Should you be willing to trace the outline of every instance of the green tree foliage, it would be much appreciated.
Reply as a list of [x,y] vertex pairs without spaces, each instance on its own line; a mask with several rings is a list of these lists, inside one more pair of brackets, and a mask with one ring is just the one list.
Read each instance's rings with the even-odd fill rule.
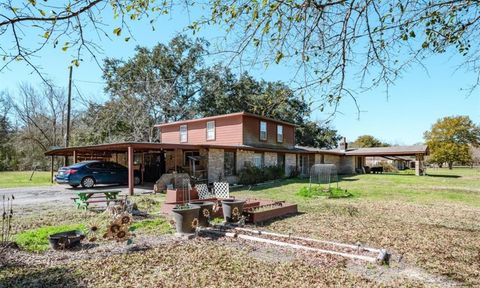
[[468,116],[452,116],[440,119],[434,124],[432,125],[431,130],[425,132],[424,137],[430,150],[430,161],[441,165],[446,162],[451,170],[455,161],[464,164],[469,164],[472,160],[472,156],[470,150],[470,146],[478,147],[480,144],[480,127],[474,123]]
[[316,122],[311,121],[307,121],[301,124],[296,130],[296,139],[297,145],[331,149],[336,147],[338,142],[342,137],[337,134],[337,130],[335,130],[326,125],[322,125]]
[[[381,85],[390,86],[413,63],[420,63],[427,55],[451,52],[465,56],[466,67],[480,73],[478,40],[480,36],[478,11],[479,1],[453,1],[447,0],[425,1],[418,0],[408,1],[393,0],[379,1],[357,1],[353,0],[337,1],[324,0],[316,1],[292,1],[272,0],[258,1],[242,0],[238,1],[217,0],[209,1],[211,14],[189,26],[195,31],[209,25],[219,25],[227,31],[228,48],[239,61],[250,62],[253,54],[258,63],[281,63],[294,64],[297,80],[302,81],[301,87],[311,89],[317,88],[324,92],[317,97],[336,105],[343,96],[354,97],[352,92],[357,88],[371,88]],[[358,86],[346,85],[347,79],[358,79]]]
[[203,116],[209,116],[244,111],[297,124],[303,123],[310,113],[310,109],[308,103],[300,97],[296,96],[288,86],[281,82],[269,82],[255,79],[247,73],[242,73],[238,79],[228,68],[217,65],[201,72],[201,86],[200,95],[198,101],[198,112]]
[[350,146],[354,148],[359,148],[378,147],[384,147],[391,146],[387,143],[384,143],[378,139],[373,136],[369,135],[362,135],[357,138],[354,142],[352,142]]

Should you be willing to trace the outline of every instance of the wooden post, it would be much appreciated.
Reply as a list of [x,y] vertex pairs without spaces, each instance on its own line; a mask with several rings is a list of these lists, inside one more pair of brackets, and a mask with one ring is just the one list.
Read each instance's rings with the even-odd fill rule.
[[51,159],[51,175],[50,180],[52,184],[54,182],[53,178],[54,172],[54,157],[52,154]]
[[75,150],[73,152],[73,164],[76,164],[77,162],[77,154]]
[[415,169],[415,175],[418,176],[422,176],[424,175],[423,158],[423,154],[416,154]]
[[143,186],[144,182],[144,178],[145,164],[145,152],[142,152],[142,159],[141,174],[141,183]]
[[174,151],[174,171],[177,172],[177,148],[175,148]]
[[129,146],[128,147],[127,153],[128,155],[128,191],[130,196],[134,195],[134,154],[133,147]]

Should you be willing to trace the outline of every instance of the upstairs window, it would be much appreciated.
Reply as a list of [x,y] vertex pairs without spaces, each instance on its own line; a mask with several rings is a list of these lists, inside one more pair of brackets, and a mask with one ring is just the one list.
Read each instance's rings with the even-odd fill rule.
[[188,141],[187,130],[188,132],[187,128],[187,125],[181,125],[180,128],[180,142],[183,143],[187,142]]
[[207,140],[215,140],[215,121],[208,121],[207,124]]
[[262,141],[266,141],[267,139],[267,123],[264,121],[260,121],[260,140]]
[[278,143],[282,143],[283,141],[283,126],[281,125],[277,125],[277,141]]

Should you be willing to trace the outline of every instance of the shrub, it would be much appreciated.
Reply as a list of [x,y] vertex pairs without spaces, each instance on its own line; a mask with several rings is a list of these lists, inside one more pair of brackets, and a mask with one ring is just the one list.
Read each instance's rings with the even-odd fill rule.
[[249,164],[245,166],[242,170],[239,171],[239,184],[250,185],[272,180],[280,179],[284,177],[284,169],[280,166],[270,166],[262,168],[257,167]]

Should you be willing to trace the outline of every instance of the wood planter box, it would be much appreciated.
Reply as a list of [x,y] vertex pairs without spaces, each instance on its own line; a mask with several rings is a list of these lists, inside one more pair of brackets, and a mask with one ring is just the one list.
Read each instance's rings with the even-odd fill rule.
[[[183,199],[184,197],[184,193],[185,195],[189,192],[182,190],[184,189],[167,189],[166,198],[165,202],[170,203],[179,203],[189,200],[187,199]],[[190,190],[190,200],[194,200],[198,199],[198,194],[197,189],[193,188],[191,189]]]
[[270,209],[262,211],[244,211],[244,213],[247,217],[247,222],[255,223],[264,222],[272,219],[291,214],[298,214],[298,209],[296,204],[290,204],[284,203],[282,206],[270,208]]

